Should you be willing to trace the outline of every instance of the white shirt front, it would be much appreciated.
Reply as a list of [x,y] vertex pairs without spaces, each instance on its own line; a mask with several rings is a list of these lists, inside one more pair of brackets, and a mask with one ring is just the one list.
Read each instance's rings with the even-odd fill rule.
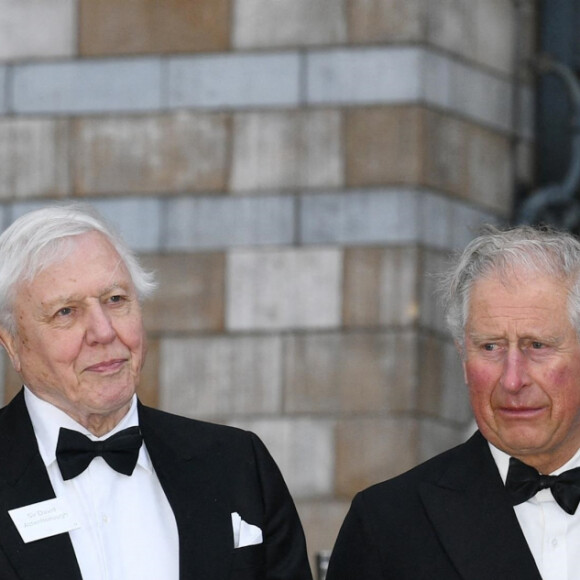
[[[25,388],[25,400],[32,422],[41,455],[57,498],[65,499],[80,523],[80,528],[69,533],[84,580],[179,580],[179,544],[177,527],[173,513],[155,472],[145,445],[141,447],[136,468],[130,477],[114,471],[101,457],[96,457],[82,474],[68,481],[63,481],[55,456],[56,446],[60,427],[77,430],[94,440],[98,439],[64,412],[35,396],[29,389]],[[104,439],[122,429],[138,424],[137,400],[134,396],[129,412],[123,419]]]
[[[534,558],[543,580],[580,580],[580,507],[574,515],[567,514],[556,502],[550,490],[545,488],[527,501],[514,507],[515,513]],[[490,449],[504,483],[508,473],[510,456],[490,444]],[[567,463],[549,475],[558,475],[564,471],[580,466],[580,449]]]

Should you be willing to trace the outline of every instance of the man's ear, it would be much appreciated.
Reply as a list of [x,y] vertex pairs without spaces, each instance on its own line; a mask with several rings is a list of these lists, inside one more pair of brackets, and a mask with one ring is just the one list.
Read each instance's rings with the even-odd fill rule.
[[15,344],[15,337],[11,333],[4,329],[5,328],[0,327],[0,345],[4,348],[8,355],[16,372],[20,373],[21,367],[20,360]]

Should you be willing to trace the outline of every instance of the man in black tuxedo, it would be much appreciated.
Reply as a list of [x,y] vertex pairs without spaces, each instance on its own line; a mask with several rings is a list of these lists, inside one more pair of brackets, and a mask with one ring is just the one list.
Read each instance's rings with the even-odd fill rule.
[[580,510],[576,511],[580,496],[580,243],[570,234],[521,226],[502,231],[489,227],[467,247],[442,282],[448,324],[461,356],[472,407],[479,430],[466,443],[446,452],[397,477],[374,486],[356,495],[341,529],[329,565],[327,580],[570,580],[580,578]]
[[311,580],[304,537],[297,512],[278,468],[260,440],[253,433],[180,417],[142,406],[135,394],[147,347],[141,316],[141,303],[153,290],[156,284],[117,235],[88,208],[70,205],[49,207],[24,215],[0,236],[0,339],[25,387],[0,413],[0,579],[5,580],[27,579],[148,580]]

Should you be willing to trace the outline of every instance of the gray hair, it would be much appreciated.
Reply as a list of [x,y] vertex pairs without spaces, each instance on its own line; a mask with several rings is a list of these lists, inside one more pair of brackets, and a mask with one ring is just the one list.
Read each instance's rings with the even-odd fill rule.
[[488,225],[483,228],[481,234],[469,243],[457,259],[454,266],[440,278],[440,289],[445,308],[447,325],[455,341],[459,344],[463,344],[465,326],[468,313],[470,293],[473,286],[479,279],[493,275],[497,275],[508,281],[522,271],[530,271],[560,279],[569,285],[568,312],[570,321],[580,337],[580,241],[571,234],[546,227],[519,226],[503,230]]
[[140,301],[149,296],[157,288],[153,274],[144,270],[133,253],[118,233],[88,204],[70,203],[51,206],[24,214],[0,235],[0,325],[13,335],[16,330],[13,314],[13,303],[16,289],[20,283],[30,281],[42,270],[67,256],[73,248],[69,238],[94,231],[102,233],[115,249],[127,268]]

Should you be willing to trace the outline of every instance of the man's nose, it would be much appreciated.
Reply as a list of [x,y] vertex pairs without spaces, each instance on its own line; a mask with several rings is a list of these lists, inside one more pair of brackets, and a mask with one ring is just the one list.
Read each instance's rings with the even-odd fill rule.
[[89,344],[104,343],[110,342],[116,337],[116,332],[109,315],[101,304],[91,306],[87,313],[86,339]]
[[516,392],[526,385],[528,381],[527,371],[526,358],[519,348],[510,348],[508,351],[504,361],[504,365],[501,382],[503,386],[507,391]]

